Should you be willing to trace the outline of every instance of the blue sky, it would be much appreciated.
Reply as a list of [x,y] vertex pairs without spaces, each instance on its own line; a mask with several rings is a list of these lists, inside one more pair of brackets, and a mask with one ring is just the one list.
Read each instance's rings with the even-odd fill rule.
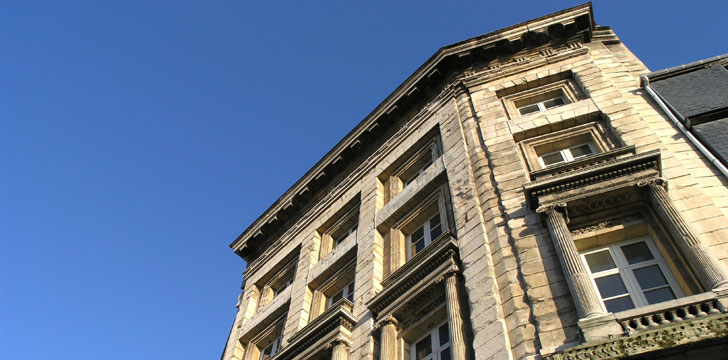
[[[439,47],[581,3],[577,2],[392,2],[323,2],[173,1],[4,1],[0,6],[0,220],[0,359],[218,359],[234,316],[244,263],[228,247],[229,243]],[[599,1],[594,4],[596,22],[611,26],[632,51],[653,71],[728,52],[724,26],[727,1],[669,2]]]

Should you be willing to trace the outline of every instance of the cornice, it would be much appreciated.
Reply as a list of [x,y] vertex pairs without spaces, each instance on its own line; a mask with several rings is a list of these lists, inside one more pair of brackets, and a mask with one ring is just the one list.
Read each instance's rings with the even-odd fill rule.
[[265,239],[290,222],[315,195],[331,183],[338,174],[376,142],[377,138],[406,116],[445,86],[451,74],[462,71],[477,63],[486,63],[511,56],[521,50],[538,47],[550,43],[572,39],[587,42],[591,40],[594,24],[591,3],[587,3],[441,48],[378,106],[273,204],[230,245],[236,253],[249,262],[257,256],[256,251],[244,245],[252,240],[257,244],[266,243]]
[[[292,336],[285,347],[275,355],[274,360],[289,360],[304,352],[312,345],[321,340],[339,327],[343,327],[349,331],[352,331],[357,321],[352,313],[353,304],[347,299],[341,299],[319,316]],[[349,334],[339,333],[334,336],[332,341],[342,341],[350,344],[351,340]]]
[[653,171],[657,175],[661,174],[660,150],[654,150],[625,157],[621,157],[589,165],[584,164],[591,162],[593,158],[573,163],[576,169],[555,176],[534,181],[523,186],[530,208],[535,209],[545,205],[541,203],[541,198],[548,195],[557,194],[597,184],[604,183],[631,175]]
[[[455,266],[459,262],[457,242],[450,232],[446,232],[436,240],[382,281],[383,289],[374,297],[369,302],[367,306],[373,313],[378,314],[394,302],[398,298],[414,287],[418,283],[432,274],[434,270],[449,262]],[[448,272],[452,269],[452,265],[445,270]],[[436,282],[442,280],[438,278]]]

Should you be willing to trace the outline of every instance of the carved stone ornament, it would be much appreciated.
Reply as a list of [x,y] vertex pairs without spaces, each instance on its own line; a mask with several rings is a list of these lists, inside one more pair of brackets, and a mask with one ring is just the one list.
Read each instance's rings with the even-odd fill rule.
[[631,215],[611,219],[572,230],[572,234],[576,235],[588,233],[595,231],[606,229],[625,224],[634,221],[638,221],[644,218],[639,214],[633,214]]
[[616,339],[574,347],[557,354],[553,355],[552,359],[556,360],[597,359],[615,359],[647,354],[653,352],[665,350],[674,350],[678,347],[709,340],[717,340],[728,336],[728,314],[721,314],[693,320],[681,322],[677,324],[637,333],[631,336],[624,336]]

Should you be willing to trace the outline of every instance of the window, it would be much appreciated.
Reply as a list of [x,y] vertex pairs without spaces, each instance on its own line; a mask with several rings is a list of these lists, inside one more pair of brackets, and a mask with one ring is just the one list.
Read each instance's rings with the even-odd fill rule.
[[532,113],[543,111],[555,107],[567,104],[568,102],[564,96],[563,91],[557,90],[558,91],[551,92],[535,97],[526,99],[516,103],[520,115],[523,116]]
[[450,360],[451,358],[449,326],[447,321],[436,327],[426,335],[412,344],[410,352],[412,360]]
[[582,253],[582,259],[586,265],[606,311],[611,312],[618,312],[674,299],[684,295],[656,248],[649,237],[642,237],[637,239],[590,250]]
[[434,139],[426,144],[423,148],[416,153],[397,170],[395,174],[400,180],[402,184],[402,189],[403,189],[416,180],[439,156],[439,146]]
[[334,248],[341,243],[352,234],[356,234],[358,226],[358,222],[354,222],[354,224],[340,232],[337,236],[338,237],[333,238],[332,249]]
[[557,164],[573,161],[580,158],[597,153],[595,146],[592,142],[588,142],[578,145],[569,147],[545,154],[539,156],[539,161],[542,167],[546,167]]
[[327,308],[334,304],[343,298],[347,299],[353,303],[354,301],[354,282],[352,281],[346,285],[339,291],[330,297],[329,298],[327,304]]
[[275,290],[274,295],[275,296],[277,296],[285,290],[288,286],[292,285],[294,278],[295,274],[292,274],[290,278],[286,281],[285,281]]
[[508,83],[512,85],[496,91],[496,95],[500,98],[510,119],[514,119],[572,103],[585,99],[586,97],[584,92],[574,79],[570,71],[566,71],[541,78],[537,80],[524,82],[522,79],[511,79]]
[[409,254],[409,258],[413,257],[440,236],[443,232],[443,221],[440,212],[439,212],[432,216],[413,232],[407,236]]
[[273,357],[280,349],[282,345],[282,335],[280,335],[274,339],[272,343],[265,348],[266,349],[261,350],[259,360],[268,360],[273,358]]

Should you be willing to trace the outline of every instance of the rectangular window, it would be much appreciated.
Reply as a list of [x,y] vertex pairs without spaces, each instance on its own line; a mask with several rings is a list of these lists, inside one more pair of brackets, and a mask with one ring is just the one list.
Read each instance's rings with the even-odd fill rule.
[[562,163],[573,161],[583,157],[597,153],[595,146],[592,142],[589,142],[565,148],[539,156],[539,160],[542,167],[546,167]]
[[408,235],[409,255],[410,258],[414,256],[439,237],[443,232],[443,221],[440,211],[432,216],[413,232]]
[[451,360],[451,344],[448,323],[447,321],[431,330],[429,333],[422,338],[414,342],[411,347],[412,350],[410,351],[412,360]]
[[542,96],[531,98],[524,101],[525,105],[520,105],[518,108],[520,115],[523,116],[528,114],[547,110],[548,109],[559,106],[564,105],[568,103],[562,92],[558,91],[559,92],[549,93]]
[[261,349],[259,360],[268,360],[273,358],[276,353],[280,350],[282,343],[282,336],[280,335],[276,337],[272,343],[262,350]]
[[666,264],[649,237],[642,237],[634,240],[614,244],[583,252],[581,256],[588,270],[606,311],[611,312],[617,312],[675,299],[684,295]]
[[331,306],[343,298],[347,299],[353,303],[354,299],[354,282],[352,281],[346,285],[339,291],[333,295],[329,298],[327,304],[327,308]]

